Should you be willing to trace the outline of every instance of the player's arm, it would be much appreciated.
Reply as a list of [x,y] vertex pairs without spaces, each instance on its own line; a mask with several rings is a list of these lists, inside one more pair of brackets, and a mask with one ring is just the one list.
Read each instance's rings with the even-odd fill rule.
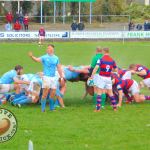
[[118,90],[119,97],[119,101],[117,105],[119,107],[123,106],[122,105],[123,95],[123,91],[122,90]]
[[101,59],[99,59],[96,64],[96,65],[93,70],[91,76],[92,79],[95,73],[96,75],[97,70],[98,70],[101,63]]
[[93,77],[96,73],[99,67],[99,65],[96,65],[94,69],[93,70],[91,77],[92,79]]
[[34,56],[33,57],[33,53],[31,52],[28,53],[29,57],[32,57],[30,58],[36,62],[41,62],[41,59]]
[[15,84],[29,84],[31,82],[20,80],[16,77],[13,78]]

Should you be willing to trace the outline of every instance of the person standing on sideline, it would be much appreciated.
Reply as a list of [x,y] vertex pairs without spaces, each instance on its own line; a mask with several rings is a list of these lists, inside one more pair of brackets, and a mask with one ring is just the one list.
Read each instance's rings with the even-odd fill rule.
[[25,31],[29,31],[28,30],[29,19],[27,13],[24,17],[23,21],[24,25],[24,27]]
[[29,56],[36,62],[38,62],[42,63],[43,67],[43,74],[44,72],[42,87],[42,92],[41,107],[41,111],[44,112],[45,112],[46,104],[46,99],[49,92],[49,90],[51,90],[49,98],[49,106],[50,110],[54,110],[54,97],[56,92],[57,84],[57,77],[55,75],[56,69],[57,69],[60,76],[60,81],[63,85],[64,80],[62,71],[61,66],[59,60],[59,59],[54,53],[54,46],[52,45],[48,45],[46,52],[46,54],[38,58],[34,56],[33,56],[32,52],[29,52]]
[[112,106],[113,106],[114,111],[118,110],[117,109],[115,96],[113,94],[112,90],[112,86],[111,75],[112,71],[118,72],[118,69],[114,60],[110,57],[109,52],[109,48],[103,48],[103,54],[104,54],[102,58],[98,60],[96,65],[92,73],[91,78],[93,79],[95,74],[100,67],[100,70],[99,75],[96,79],[97,82],[94,82],[97,84],[95,85],[97,88],[97,103],[96,107],[95,112],[99,112],[101,108],[101,103],[102,95],[104,92],[108,94],[110,98]]
[[44,43],[45,37],[46,32],[45,31],[44,27],[41,27],[39,30],[39,35],[38,33],[39,39],[39,46],[40,46]]
[[6,19],[7,23],[12,24],[13,20],[13,16],[11,12],[8,12],[6,15]]

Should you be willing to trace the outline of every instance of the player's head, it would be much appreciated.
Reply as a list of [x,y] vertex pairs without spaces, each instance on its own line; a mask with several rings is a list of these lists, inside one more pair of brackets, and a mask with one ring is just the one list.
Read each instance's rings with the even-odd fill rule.
[[100,47],[96,47],[96,54],[101,53],[102,53],[102,48]]
[[54,52],[54,45],[50,44],[49,44],[46,51],[49,55],[52,55]]
[[15,71],[16,69],[17,75],[19,75],[23,74],[23,67],[20,65],[16,65],[14,69]]
[[136,64],[130,64],[129,66],[129,70],[134,70],[135,72],[136,68]]
[[105,54],[109,54],[109,48],[107,47],[105,48],[103,48],[103,53]]

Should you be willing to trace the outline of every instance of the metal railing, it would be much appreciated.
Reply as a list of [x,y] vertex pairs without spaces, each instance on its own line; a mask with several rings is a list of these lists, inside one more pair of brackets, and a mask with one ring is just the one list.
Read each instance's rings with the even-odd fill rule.
[[[91,24],[94,23],[98,23],[102,24],[106,22],[126,22],[126,23],[130,22],[130,15],[92,15],[91,20]],[[71,16],[55,16],[57,17],[51,16],[43,16],[43,23],[61,23],[65,24],[68,23],[72,23],[73,19],[74,20],[78,21],[78,17],[79,17],[78,15],[75,15]],[[40,22],[41,16],[29,16],[30,23],[31,22],[41,23]],[[81,22],[88,23],[90,23],[90,15],[82,15],[80,16],[81,18]],[[5,23],[6,21],[5,16],[0,16],[0,20],[1,24],[3,22]]]

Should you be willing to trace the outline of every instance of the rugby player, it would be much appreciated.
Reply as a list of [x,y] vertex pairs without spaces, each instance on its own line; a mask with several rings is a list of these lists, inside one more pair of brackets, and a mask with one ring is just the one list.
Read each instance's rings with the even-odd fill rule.
[[140,85],[140,89],[141,88],[145,86],[149,88],[150,88],[150,70],[146,67],[142,65],[138,64],[131,64],[129,67],[130,70],[132,70],[132,73],[137,75],[142,78],[144,79],[141,81],[139,87]]
[[92,73],[91,78],[93,79],[95,74],[100,67],[100,69],[99,76],[97,77],[95,82],[97,89],[97,103],[95,112],[99,112],[101,108],[101,95],[105,92],[109,95],[111,102],[112,105],[115,112],[117,109],[116,104],[116,100],[113,94],[112,89],[111,72],[113,71],[118,72],[118,71],[115,61],[110,57],[109,52],[109,48],[103,48],[103,54],[104,54],[102,58],[98,60],[96,65]]
[[46,111],[45,110],[46,104],[46,100],[49,90],[50,89],[51,89],[49,101],[50,101],[50,110],[54,110],[54,97],[56,92],[57,84],[57,80],[55,76],[56,69],[57,69],[60,76],[61,83],[62,82],[64,82],[63,75],[61,67],[59,60],[59,58],[55,55],[54,54],[54,46],[52,45],[48,45],[46,52],[47,54],[42,56],[38,58],[34,56],[33,56],[32,52],[29,52],[29,56],[36,62],[38,62],[42,63],[43,67],[43,74],[44,72],[42,87],[43,90],[42,91],[41,108],[42,112]]
[[[119,101],[117,105],[119,107],[123,106],[122,105],[123,93],[124,93],[128,100],[129,101],[133,100],[132,99],[136,102],[138,103],[142,102],[146,100],[150,100],[150,96],[146,96],[138,93],[140,93],[140,92],[138,84],[135,80],[129,79],[121,80],[117,75],[113,74],[112,77],[113,87],[115,87],[118,91],[119,97]],[[132,98],[128,95],[131,94]]]
[[[93,55],[92,61],[90,67],[91,65],[90,72],[90,77],[91,75],[91,74],[96,65],[98,60],[102,58],[103,54],[102,52],[102,48],[101,47],[97,47],[96,49],[96,53],[94,57]],[[100,68],[99,68],[94,76],[93,80],[94,82],[94,97],[93,95],[94,104],[96,104],[97,100],[97,86],[95,86],[96,84],[97,78],[100,71]],[[105,105],[106,95],[104,92],[101,96],[102,102],[101,101],[101,106],[103,109]]]
[[6,93],[11,91],[15,89],[16,90],[16,94],[20,93],[20,88],[19,84],[29,84],[29,82],[25,81],[23,81],[17,78],[17,76],[22,74],[23,72],[23,67],[19,65],[16,65],[14,69],[9,71],[2,75],[2,77],[0,79],[0,93]]

